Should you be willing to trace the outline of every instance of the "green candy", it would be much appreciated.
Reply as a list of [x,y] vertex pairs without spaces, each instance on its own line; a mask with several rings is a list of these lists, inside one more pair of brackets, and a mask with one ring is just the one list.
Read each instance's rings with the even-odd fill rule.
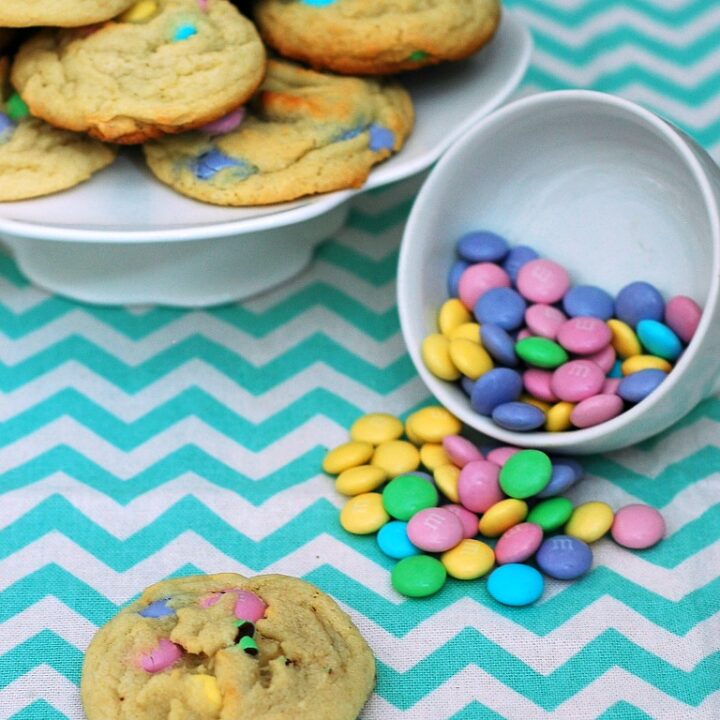
[[552,477],[552,464],[548,455],[538,450],[529,449],[520,451],[508,459],[499,474],[499,484],[504,493],[512,498],[523,499],[536,495],[546,487]]
[[445,583],[447,576],[447,571],[441,562],[433,557],[425,555],[416,555],[401,560],[392,571],[391,582],[396,591],[403,595],[410,597],[426,597],[439,591]]
[[30,114],[27,106],[18,93],[14,93],[6,102],[5,107],[6,114],[14,121],[19,121],[26,117]]
[[257,655],[259,651],[258,647],[253,637],[247,636],[243,636],[238,643],[241,649],[246,653],[250,655]]
[[525,521],[534,523],[540,526],[544,532],[552,532],[564,526],[571,516],[573,508],[571,501],[563,497],[556,497],[542,502],[535,506],[530,512]]
[[438,503],[439,498],[438,493],[434,485],[424,478],[411,474],[406,474],[395,478],[386,486],[382,493],[383,505],[388,514],[399,520],[407,521],[419,511],[428,508],[435,507]]
[[417,62],[423,60],[429,56],[429,52],[418,50],[411,53],[408,59],[413,62]]
[[569,357],[567,353],[558,343],[543,337],[531,337],[518,341],[515,345],[515,351],[517,355],[527,363],[533,366],[541,368],[550,369],[558,367],[568,361]]

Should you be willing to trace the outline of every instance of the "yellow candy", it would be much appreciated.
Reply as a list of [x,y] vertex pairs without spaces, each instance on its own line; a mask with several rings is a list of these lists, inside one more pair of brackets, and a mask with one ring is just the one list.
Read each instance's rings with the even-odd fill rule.
[[495,557],[493,549],[484,542],[472,539],[463,539],[458,545],[442,554],[440,559],[448,574],[456,579],[467,580],[475,579],[484,576],[493,568]]
[[438,314],[438,328],[443,335],[447,336],[457,327],[472,321],[472,317],[470,313],[460,300],[455,298],[451,298],[444,303],[441,307]]
[[351,427],[350,432],[350,436],[352,440],[365,442],[376,445],[398,439],[402,436],[404,428],[402,422],[397,418],[389,414],[381,413],[371,413],[358,418]]
[[376,448],[371,461],[371,464],[384,470],[389,478],[393,478],[414,471],[419,467],[420,461],[419,451],[414,445],[406,441],[394,440],[380,445]]
[[446,464],[436,468],[433,473],[435,482],[438,488],[452,503],[459,503],[458,487],[458,483],[460,472],[460,468],[452,464]]
[[449,352],[450,358],[454,366],[464,375],[473,380],[475,380],[493,368],[494,366],[492,359],[485,349],[479,344],[470,340],[461,338],[450,341]]
[[612,338],[611,343],[619,357],[626,358],[642,354],[642,348],[639,340],[633,329],[629,325],[622,321],[617,319],[609,319],[607,324],[612,333]]
[[451,462],[441,443],[424,443],[420,449],[420,459],[423,466],[432,472],[439,466],[448,464]]
[[521,401],[534,406],[538,408],[547,414],[552,406],[551,404],[538,399],[528,394],[522,394],[519,399]]
[[587,543],[592,543],[604,536],[611,528],[614,518],[614,514],[612,508],[604,502],[595,501],[582,504],[574,509],[570,518],[565,526],[565,534],[575,537]]
[[188,688],[189,701],[192,707],[197,709],[204,715],[208,711],[217,716],[222,706],[222,698],[216,678],[206,674],[197,674],[184,677]]
[[406,423],[406,433],[409,426],[414,435],[423,442],[440,443],[446,436],[459,434],[462,428],[460,421],[445,408],[438,406],[432,406],[421,409],[409,416]]
[[139,0],[117,18],[122,22],[135,23],[142,23],[152,18],[158,11],[158,3],[154,0]]
[[458,380],[461,374],[457,369],[452,362],[449,352],[450,342],[443,334],[431,334],[424,339],[421,349],[421,354],[424,362],[429,371],[438,378],[450,381]]
[[351,441],[340,445],[328,452],[323,461],[322,467],[325,472],[331,474],[338,474],[350,468],[365,464],[373,457],[374,447],[368,443],[364,442]]
[[405,424],[405,433],[410,442],[419,447],[425,443],[417,434],[413,429],[408,419]]
[[562,401],[555,404],[546,412],[546,418],[545,429],[550,432],[560,432],[570,429],[572,425],[570,418],[575,405],[574,403]]
[[451,341],[458,339],[465,339],[470,340],[476,343],[480,343],[480,331],[481,329],[479,324],[474,322],[467,322],[469,323],[464,323],[456,327],[449,333],[448,338]]
[[373,491],[382,485],[387,479],[387,474],[381,468],[370,465],[362,465],[356,467],[350,468],[342,472],[338,477],[335,484],[336,490],[342,494],[349,496],[353,496]]
[[528,507],[527,503],[518,499],[511,498],[501,501],[490,507],[481,518],[479,524],[479,532],[487,537],[497,537],[512,527],[520,523],[526,518],[528,511]]
[[384,508],[381,494],[372,492],[358,495],[350,499],[340,513],[340,523],[345,530],[354,534],[370,534],[378,531],[390,518]]
[[623,361],[621,368],[623,377],[646,369],[658,369],[667,372],[671,372],[672,366],[666,359],[650,355],[636,355]]

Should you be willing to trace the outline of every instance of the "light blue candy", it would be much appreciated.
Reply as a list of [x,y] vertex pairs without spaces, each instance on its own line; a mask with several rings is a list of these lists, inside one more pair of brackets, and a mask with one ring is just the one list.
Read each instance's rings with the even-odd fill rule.
[[616,360],[607,376],[607,377],[612,378],[623,378],[622,367],[622,360]]
[[558,535],[549,538],[544,541],[537,552],[535,560],[542,571],[551,577],[562,580],[573,580],[583,575],[591,568],[593,559],[592,551],[586,543],[576,538],[565,535]]
[[496,406],[492,413],[492,419],[499,426],[512,431],[519,432],[528,432],[539,428],[543,426],[545,422],[545,415],[543,411],[536,407],[528,403],[520,402],[515,401]]
[[655,320],[644,319],[637,323],[636,331],[639,339],[642,344],[650,354],[669,360],[676,360],[682,352],[683,348],[683,344],[676,334],[669,327],[662,323]]
[[517,400],[522,392],[523,384],[521,374],[509,368],[493,368],[475,381],[471,394],[471,405],[476,412],[489,417],[495,408],[499,405]]
[[615,301],[615,316],[634,328],[642,319],[662,320],[664,315],[664,301],[658,290],[649,283],[638,281],[625,286],[618,294]]
[[540,572],[531,566],[518,563],[510,563],[496,568],[488,577],[487,588],[490,595],[497,601],[503,604],[517,607],[530,605],[539,599],[544,589],[544,580]]
[[514,349],[515,343],[513,339],[506,330],[497,325],[490,323],[482,324],[480,335],[482,345],[491,356],[497,361],[503,365],[513,367],[518,365],[518,359]]
[[557,464],[553,463],[552,473],[550,481],[544,489],[535,496],[538,498],[547,498],[562,494],[576,483],[579,478],[573,468],[567,464]]
[[599,287],[587,285],[580,285],[570,288],[563,298],[563,308],[569,317],[594,317],[606,321],[612,317],[614,312],[614,301],[611,295]]
[[655,390],[664,380],[667,376],[667,373],[658,369],[645,369],[629,375],[622,379],[617,388],[617,394],[624,400],[628,402],[637,403],[643,400]]
[[400,521],[391,521],[383,526],[377,534],[376,539],[380,550],[386,555],[394,559],[401,559],[420,554],[422,552],[410,542],[407,533],[407,523]]
[[465,270],[471,264],[463,260],[458,260],[453,263],[448,274],[447,283],[448,294],[452,297],[458,297],[458,288],[460,277]]
[[525,312],[527,305],[523,297],[516,291],[510,288],[494,288],[481,295],[474,308],[474,315],[481,325],[487,323],[498,325],[506,330],[515,330],[523,324]]
[[508,254],[509,248],[507,241],[500,236],[489,231],[476,231],[465,234],[458,240],[456,248],[458,255],[463,259],[472,263],[487,262],[499,262]]
[[188,24],[184,24],[186,25],[182,25],[176,29],[173,35],[173,41],[176,42],[185,40],[197,34],[199,32],[195,26]]
[[539,258],[538,252],[527,246],[520,245],[512,248],[502,264],[503,268],[508,274],[513,282],[516,281],[518,272],[524,265],[532,260]]
[[389,129],[376,124],[373,124],[368,127],[369,133],[369,147],[371,151],[376,152],[383,150],[393,150],[395,143],[395,134]]
[[301,0],[304,4],[315,7],[324,7],[332,4],[337,0]]

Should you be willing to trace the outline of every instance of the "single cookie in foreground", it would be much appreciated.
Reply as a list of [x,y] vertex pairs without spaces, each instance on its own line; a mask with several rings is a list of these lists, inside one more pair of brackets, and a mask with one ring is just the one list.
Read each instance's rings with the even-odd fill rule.
[[[112,163],[116,156],[114,149],[85,136],[57,129],[38,119],[31,117],[17,94],[12,94],[0,87],[0,202],[17,201],[50,194],[70,188],[86,180],[94,173]],[[5,61],[0,61],[0,86],[3,82]],[[3,95],[7,95],[7,100],[3,102]]]
[[0,27],[23,27],[44,26],[75,27],[108,20],[129,8],[136,0],[0,0]]
[[285,720],[355,720],[373,688],[375,677],[374,659],[370,649],[349,618],[330,597],[304,581],[276,574],[246,578],[233,573],[166,580],[148,588],[137,601],[125,609],[98,631],[86,652],[81,683],[82,700],[88,720],[155,720],[159,718],[186,718],[190,720]]
[[413,125],[413,110],[409,94],[397,84],[318,73],[287,62],[273,60],[268,63],[268,74],[260,92],[247,108],[247,115],[239,126],[227,133],[214,135],[220,128],[162,139],[143,146],[148,165],[159,179],[185,195],[210,203],[235,206],[278,203],[309,195],[363,185],[373,166],[401,149]]
[[500,0],[352,0],[259,0],[255,9],[255,17],[264,40],[284,56],[306,62],[318,69],[326,69],[346,74],[386,74],[409,70],[444,61],[462,59],[477,51],[492,38],[499,24],[500,16]]
[[12,81],[33,114],[58,127],[85,132],[99,139],[121,143],[136,143],[168,133],[177,133],[211,122],[244,103],[261,83],[265,69],[265,51],[253,24],[227,0],[141,0],[123,15],[101,26],[71,30],[43,30],[21,46],[12,68]]

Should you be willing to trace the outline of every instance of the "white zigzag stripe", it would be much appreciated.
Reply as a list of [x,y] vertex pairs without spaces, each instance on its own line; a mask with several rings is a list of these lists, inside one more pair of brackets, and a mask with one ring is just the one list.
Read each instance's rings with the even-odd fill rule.
[[[530,7],[518,7],[512,11],[532,28],[551,36],[564,46],[570,48],[583,48],[598,36],[611,32],[618,28],[626,28],[656,40],[672,47],[683,48],[708,34],[708,30],[720,24],[720,7],[710,5],[706,11],[687,23],[668,25],[657,22],[638,10],[628,7],[614,7],[599,15],[594,15],[581,25],[569,27],[553,21]],[[663,0],[663,5],[667,5],[667,0]]]
[[[555,6],[558,10],[566,12],[575,11],[579,8],[588,4],[590,0],[543,0],[543,4],[549,6]],[[665,11],[677,11],[697,4],[697,0],[662,0],[662,6]],[[625,0],[612,0],[605,5],[617,5]],[[602,12],[607,12],[604,8]]]
[[717,717],[720,710],[720,691],[710,695],[696,708],[676,700],[639,678],[619,668],[612,668],[553,711],[546,711],[476,666],[468,666],[450,678],[438,688],[404,711],[392,705],[377,695],[373,695],[361,716],[363,720],[432,720],[451,717],[473,701],[477,700],[501,716],[510,720],[529,717],[533,720],[567,720],[571,718],[596,718],[616,703],[626,700],[658,720],[706,720]]
[[64,714],[70,720],[85,720],[77,687],[65,677],[48,665],[43,664],[36,667],[11,683],[0,694],[0,720],[5,720],[15,715],[29,705],[38,700],[44,700],[58,711]]
[[[248,570],[194,533],[186,531],[155,553],[124,573],[117,573],[93,555],[54,530],[0,562],[0,589],[50,563],[55,563],[117,602],[113,586],[122,582],[130,596],[149,584],[169,575],[188,562],[206,573],[232,571],[247,574]],[[622,577],[670,601],[678,602],[688,594],[716,579],[720,555],[720,541],[703,549],[674,568],[668,569],[653,565],[639,556],[613,545],[610,541],[600,541],[594,545],[595,567],[606,566]],[[404,599],[392,589],[387,571],[372,562],[349,546],[329,535],[321,534],[262,571],[302,575],[328,562],[345,574],[363,578],[363,585],[396,605],[403,604]],[[546,602],[567,588],[567,583],[548,579],[542,602]],[[111,587],[102,579],[109,576]],[[123,593],[122,601],[129,596]]]
[[398,414],[427,397],[427,391],[419,377],[415,376],[389,394],[385,395],[327,366],[316,364],[258,396],[251,394],[223,373],[201,361],[192,361],[159,378],[155,383],[134,394],[128,394],[103,377],[74,362],[67,363],[3,396],[4,401],[0,406],[0,422],[4,422],[27,411],[63,390],[71,388],[124,422],[131,423],[169,402],[186,390],[199,389],[239,416],[253,423],[261,423],[315,390],[330,390],[340,398],[352,398],[352,404],[367,412],[375,411],[382,406],[383,411]]

